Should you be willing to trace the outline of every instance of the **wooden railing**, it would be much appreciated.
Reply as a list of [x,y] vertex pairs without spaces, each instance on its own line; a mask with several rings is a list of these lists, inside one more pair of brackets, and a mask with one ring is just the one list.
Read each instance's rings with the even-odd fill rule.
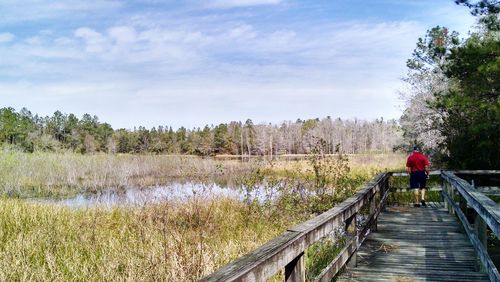
[[[281,270],[284,270],[286,281],[305,281],[305,271],[304,252],[309,246],[327,236],[340,227],[343,227],[348,235],[347,243],[337,256],[315,279],[319,281],[330,281],[347,263],[355,265],[357,250],[369,233],[377,228],[377,221],[380,211],[384,208],[389,192],[389,178],[392,173],[383,173],[378,175],[354,195],[335,207],[316,217],[292,228],[268,242],[254,251],[243,256],[202,279],[202,281],[263,281],[274,275]],[[357,214],[368,203],[368,218],[361,227],[357,228]]]
[[[463,179],[458,177],[452,172],[443,171],[440,176],[443,180],[443,189],[442,193],[445,205],[449,212],[456,215],[461,222],[471,242],[479,257],[478,265],[481,270],[487,273],[491,281],[500,281],[500,275],[488,254],[487,247],[487,226],[500,239],[500,209],[495,202],[483,194],[476,190],[473,186]],[[472,212],[472,226],[464,212],[468,210]],[[478,173],[473,171],[460,171],[459,173],[463,174]],[[483,174],[488,172],[483,170]],[[495,173],[493,170],[489,173]]]
[[[389,192],[389,177],[394,176],[407,176],[407,173],[393,173],[389,172],[378,175],[353,196],[326,212],[310,220],[289,229],[284,233],[276,237],[254,251],[245,255],[215,272],[203,278],[202,281],[264,281],[283,269],[286,281],[305,281],[305,271],[304,252],[308,247],[324,238],[340,227],[344,228],[348,236],[344,247],[328,266],[314,279],[318,281],[329,281],[346,265],[356,265],[357,250],[370,232],[376,230],[378,216],[385,206]],[[443,181],[442,189],[442,195],[445,205],[449,212],[456,215],[461,222],[470,240],[478,255],[478,271],[484,271],[488,274],[491,281],[500,281],[500,275],[487,252],[487,227],[500,239],[500,209],[494,201],[478,191],[469,183],[456,175],[485,175],[492,174],[496,177],[500,177],[500,171],[433,171],[430,175],[440,175]],[[357,227],[357,215],[368,203],[368,217],[361,227]],[[472,213],[472,226],[464,212],[468,208]]]

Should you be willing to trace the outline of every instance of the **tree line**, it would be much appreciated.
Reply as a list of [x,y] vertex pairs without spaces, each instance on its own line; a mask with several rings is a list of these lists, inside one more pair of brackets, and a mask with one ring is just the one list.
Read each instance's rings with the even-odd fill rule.
[[435,159],[453,168],[476,169],[498,169],[500,165],[500,108],[500,1],[492,0],[471,1],[465,0],[456,0],[457,4],[469,7],[472,15],[477,16],[477,25],[474,31],[470,32],[467,38],[460,39],[458,34],[445,27],[438,26],[429,30],[424,38],[420,38],[411,58],[407,61],[408,73],[405,79],[408,87],[402,92],[408,106],[400,120],[406,142],[422,144]]
[[334,119],[330,118],[287,121],[277,124],[265,123],[255,124],[249,119],[244,122],[233,122],[190,129],[183,127],[177,129],[167,126],[159,126],[148,129],[142,126],[132,129],[113,129],[111,125],[105,122],[100,122],[96,115],[85,114],[80,118],[72,114],[67,114],[57,111],[52,115],[41,117],[24,108],[18,111],[12,108],[0,108],[0,144],[7,144],[27,152],[67,150],[80,153],[92,153],[96,152],[119,153],[193,154],[202,156],[218,154],[245,155],[265,155],[270,156],[286,154],[306,154],[311,152],[320,139],[325,143],[325,153],[335,153],[338,149],[346,153],[384,152],[391,151],[401,143],[401,130],[396,120],[386,121],[382,118],[370,121],[356,119],[352,120]]

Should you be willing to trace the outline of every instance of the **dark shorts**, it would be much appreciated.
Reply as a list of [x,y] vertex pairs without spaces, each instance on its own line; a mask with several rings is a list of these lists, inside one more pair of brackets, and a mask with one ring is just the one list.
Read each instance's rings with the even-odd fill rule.
[[410,188],[413,189],[422,188],[426,188],[427,175],[426,175],[425,171],[418,171],[414,172],[411,172],[410,177]]

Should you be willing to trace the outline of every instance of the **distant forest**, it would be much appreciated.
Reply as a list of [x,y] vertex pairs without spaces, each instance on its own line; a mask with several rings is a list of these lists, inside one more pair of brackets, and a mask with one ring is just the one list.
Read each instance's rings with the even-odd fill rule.
[[56,151],[67,150],[80,153],[104,152],[109,153],[142,153],[211,155],[220,154],[243,155],[261,155],[306,154],[311,152],[321,139],[325,153],[334,153],[338,150],[346,153],[389,152],[402,143],[402,131],[396,120],[385,121],[381,118],[373,121],[334,119],[330,118],[287,121],[277,124],[255,124],[249,119],[244,122],[233,122],[190,129],[183,127],[177,129],[167,126],[160,126],[149,129],[141,126],[132,130],[124,129],[113,129],[110,124],[99,121],[98,116],[86,114],[79,118],[73,114],[67,114],[57,111],[51,116],[41,117],[24,108],[18,112],[12,108],[0,108],[0,143],[12,147],[28,152],[43,151]]

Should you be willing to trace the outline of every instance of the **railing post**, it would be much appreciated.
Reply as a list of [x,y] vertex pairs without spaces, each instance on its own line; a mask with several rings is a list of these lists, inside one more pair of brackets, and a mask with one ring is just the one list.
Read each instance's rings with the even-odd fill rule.
[[[474,232],[478,238],[480,240],[479,241],[486,251],[487,251],[487,224],[479,214],[475,213],[474,224]],[[481,272],[485,272],[486,271],[484,267],[479,258],[477,260],[476,266],[476,270]]]
[[[455,203],[454,196],[454,190],[452,185],[450,184],[452,183],[448,183],[446,187],[446,192],[453,203],[454,201]],[[455,214],[453,206],[451,204],[447,204],[447,209],[450,214]]]
[[354,241],[353,243],[356,248],[350,259],[347,263],[347,266],[352,267],[356,267],[357,265],[357,254],[358,242],[357,221],[357,213],[354,213],[350,218],[346,220],[345,229],[346,232],[348,237],[352,237]]
[[301,282],[305,281],[305,269],[304,252],[302,252],[302,253],[290,262],[285,266],[285,281],[288,282]]
[[[448,190],[448,188],[449,184],[447,180],[443,180],[442,191],[443,189],[442,193],[444,194],[445,193],[449,195]],[[447,209],[449,212],[449,206],[448,202],[444,196],[443,194],[442,196],[443,200],[445,209]]]
[[[381,183],[382,186],[380,190],[379,188],[380,193],[380,197],[382,201],[382,198],[385,194],[386,191],[390,189],[389,184],[389,177],[385,177],[387,178],[383,181]],[[381,211],[386,211],[386,203],[383,203],[381,207]]]
[[[369,214],[370,217],[375,215],[376,208],[377,204],[375,201],[376,198],[374,194],[370,199]],[[377,222],[378,220],[374,217],[370,227],[371,232],[377,231]],[[380,194],[382,194],[382,192],[383,191],[379,190]]]
[[[456,197],[457,192],[456,191],[454,187],[452,186],[450,186],[450,195],[453,202],[454,203],[456,203],[455,199]],[[449,207],[451,208],[451,212],[450,213],[454,215],[456,214],[456,212],[454,206]]]

